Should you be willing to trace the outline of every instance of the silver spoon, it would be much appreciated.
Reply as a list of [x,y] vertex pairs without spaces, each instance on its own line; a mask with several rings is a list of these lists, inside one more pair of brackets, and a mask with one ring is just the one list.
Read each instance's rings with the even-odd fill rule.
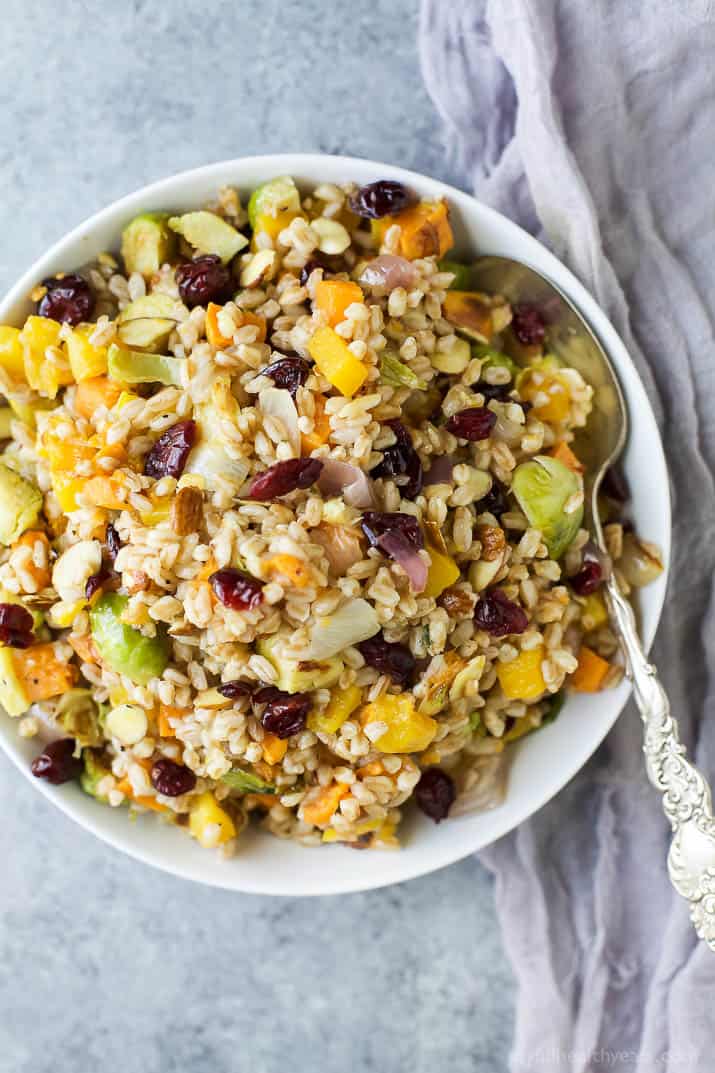
[[[604,588],[612,625],[618,636],[644,726],[644,751],[649,779],[662,795],[663,808],[674,832],[668,856],[668,870],[674,888],[687,900],[696,932],[715,951],[715,820],[713,816],[711,792],[705,778],[688,759],[655,666],[646,659],[633,611],[612,573]],[[549,351],[580,371],[594,389],[594,407],[586,429],[576,438],[575,449],[588,474],[585,492],[585,524],[600,549],[606,551],[597,500],[602,477],[621,455],[628,435],[628,413],[622,392],[610,360],[590,327],[559,288],[535,270],[508,258],[491,256],[478,259],[474,267],[474,287],[482,292],[504,294],[511,303],[533,303],[546,310],[548,320],[547,339]]]

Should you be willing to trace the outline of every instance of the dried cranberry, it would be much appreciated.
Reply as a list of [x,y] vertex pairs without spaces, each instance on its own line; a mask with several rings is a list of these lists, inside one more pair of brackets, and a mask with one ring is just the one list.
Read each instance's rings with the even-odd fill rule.
[[509,505],[507,497],[507,490],[496,478],[492,478],[492,486],[489,492],[478,501],[477,505],[479,513],[490,513],[498,519],[509,509]]
[[311,458],[299,458],[277,463],[261,473],[253,477],[248,490],[248,498],[263,501],[268,501],[287,494],[297,489],[306,489],[316,482],[324,466],[320,460]]
[[47,289],[38,306],[38,314],[56,321],[76,325],[90,318],[94,309],[95,297],[88,282],[78,274],[67,274],[62,276],[43,280],[43,286]]
[[121,541],[118,533],[115,527],[110,522],[106,528],[105,542],[108,557],[113,564],[121,548]]
[[402,533],[411,545],[417,550],[424,546],[424,537],[417,519],[411,515],[399,512],[382,512],[371,511],[362,513],[361,526],[371,546],[380,546],[380,537],[395,531]]
[[166,757],[159,757],[151,767],[151,782],[157,792],[168,797],[177,797],[192,791],[196,784],[196,775],[189,768]]
[[208,580],[218,600],[225,606],[234,610],[255,609],[263,602],[263,587],[262,583],[247,573],[234,568],[224,568],[213,573]]
[[509,599],[502,590],[497,588],[481,596],[475,607],[474,620],[478,627],[495,637],[520,634],[526,630],[528,625],[528,618],[525,612],[520,606]]
[[46,745],[41,753],[32,761],[31,772],[36,777],[45,779],[53,785],[58,785],[78,778],[83,769],[82,759],[74,755],[76,744],[75,739],[65,738]]
[[106,586],[113,576],[113,572],[103,565],[99,571],[88,578],[85,587],[85,600],[90,601],[94,595]]
[[167,476],[180,477],[182,473],[190,452],[195,443],[197,431],[195,422],[191,419],[178,422],[165,431],[157,440],[146,456],[144,464],[144,474],[157,480]]
[[456,791],[454,783],[451,777],[439,767],[429,767],[422,772],[420,779],[415,789],[415,796],[418,808],[437,823],[446,818],[456,798]]
[[390,677],[397,684],[406,689],[412,684],[416,665],[416,661],[409,648],[401,643],[388,643],[381,632],[371,638],[362,642],[357,645],[367,665]]
[[230,299],[232,292],[231,273],[218,256],[211,254],[197,256],[190,262],[181,265],[176,269],[175,277],[181,299],[190,308],[200,305],[206,305],[210,302],[222,304]]
[[628,501],[630,497],[630,492],[627,481],[621,470],[617,467],[611,467],[606,472],[603,478],[600,486],[600,490],[604,495],[618,503],[624,503]]
[[28,647],[34,641],[33,628],[33,618],[30,612],[19,604],[5,603],[0,603],[0,643],[9,647],[22,648]]
[[396,443],[384,449],[382,461],[370,472],[374,477],[407,477],[405,482],[397,481],[402,496],[412,500],[422,491],[423,481],[423,468],[418,454],[413,445],[410,433],[398,419],[393,419],[385,423],[393,430],[396,437]]
[[511,326],[519,342],[526,346],[542,345],[545,337],[546,322],[541,311],[531,304],[519,304],[513,308],[513,314]]
[[262,374],[270,377],[278,388],[288,390],[292,397],[295,398],[298,388],[305,383],[311,371],[311,365],[302,358],[283,357],[262,370]]
[[596,591],[601,585],[603,581],[603,570],[601,564],[594,559],[587,559],[583,564],[581,568],[577,574],[570,578],[570,583],[573,590],[578,596],[586,596]]
[[496,414],[485,407],[472,407],[460,411],[451,416],[446,423],[447,431],[460,438],[470,441],[478,441],[488,438],[496,422]]
[[243,696],[250,696],[254,690],[255,684],[253,683],[241,680],[233,680],[222,684],[217,687],[218,692],[230,699],[236,699]]
[[503,401],[510,401],[511,384],[491,384],[480,381],[475,386],[474,390],[483,396],[486,402],[492,400]]
[[379,180],[361,187],[349,200],[349,207],[354,214],[366,218],[375,219],[390,215],[395,215],[401,212],[417,200],[415,193],[400,182],[392,180]]
[[272,686],[266,686],[253,695],[253,704],[265,705],[261,717],[261,721],[263,728],[282,740],[302,731],[306,727],[307,716],[311,706],[310,693],[287,693]]
[[342,255],[328,255],[316,252],[304,266],[301,270],[299,279],[302,286],[305,286],[312,272],[317,268],[322,268],[325,274],[329,272],[336,273],[344,270],[346,266]]

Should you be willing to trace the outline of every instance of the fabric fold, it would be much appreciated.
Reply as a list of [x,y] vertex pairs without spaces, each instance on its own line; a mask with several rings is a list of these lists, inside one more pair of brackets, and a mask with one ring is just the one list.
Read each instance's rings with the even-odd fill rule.
[[[715,776],[715,666],[715,626],[711,612],[715,558],[715,338],[715,213],[712,204],[714,84],[710,71],[715,38],[713,7],[705,2],[682,5],[669,0],[593,0],[464,0],[458,5],[422,0],[420,52],[426,86],[445,124],[445,142],[475,194],[544,239],[594,294],[622,336],[643,378],[661,429],[672,479],[674,542],[671,586],[654,652],[685,740],[710,778]],[[653,1073],[709,1069],[715,1034],[705,1005],[715,983],[715,957],[695,938],[685,906],[669,885],[665,867],[669,833],[658,798],[644,776],[639,717],[630,704],[596,756],[558,797],[517,830],[481,854],[496,876],[496,898],[505,944],[519,984],[512,1071]]]

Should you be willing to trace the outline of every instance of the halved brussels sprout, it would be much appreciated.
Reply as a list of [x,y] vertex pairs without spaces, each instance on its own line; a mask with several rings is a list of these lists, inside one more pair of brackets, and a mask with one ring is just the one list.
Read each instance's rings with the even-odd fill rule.
[[519,366],[507,355],[491,347],[484,344],[477,344],[472,346],[472,355],[482,361],[482,371],[488,368],[499,367],[506,368],[514,381],[521,371]]
[[125,675],[137,684],[146,685],[152,678],[161,676],[169,660],[168,641],[165,633],[159,633],[154,637],[147,637],[137,629],[123,623],[120,618],[128,603],[128,597],[116,593],[107,593],[89,610],[92,636],[103,662],[112,670]]
[[424,390],[427,386],[426,382],[418,377],[409,366],[402,362],[393,352],[385,350],[380,357],[380,377],[383,382],[397,387],[404,386],[417,390]]
[[108,375],[112,379],[129,384],[158,382],[167,385],[181,385],[182,380],[181,376],[182,370],[185,366],[185,359],[119,347],[115,344],[111,344],[108,351]]
[[175,251],[176,239],[168,226],[169,215],[164,213],[146,213],[136,216],[127,226],[122,233],[121,254],[128,275],[136,271],[147,279],[158,272],[162,265],[170,261]]
[[217,255],[225,265],[242,249],[248,245],[248,239],[225,220],[212,212],[201,210],[170,218],[167,223],[171,229],[184,237],[199,253]]
[[278,674],[275,684],[279,689],[289,693],[303,692],[334,685],[340,677],[344,666],[343,661],[336,656],[319,660],[296,661],[284,658],[279,652],[283,641],[282,637],[276,635],[259,640],[256,645],[258,653],[271,662]]
[[111,774],[111,768],[102,762],[101,755],[91,749],[84,749],[82,755],[84,769],[80,776],[79,782],[82,790],[102,803],[107,803],[107,797],[98,791],[98,785],[105,777]]
[[286,216],[286,223],[293,216],[299,214],[301,210],[299,193],[292,178],[288,176],[279,176],[261,185],[254,190],[250,197],[247,209],[251,227],[254,231],[260,216],[269,216],[275,218]]
[[177,322],[175,302],[170,296],[160,293],[143,296],[129,303],[117,318],[117,335],[121,343],[130,348],[157,352],[164,348]]
[[439,371],[448,374],[457,375],[462,373],[467,367],[471,358],[471,350],[470,345],[466,339],[457,338],[450,350],[443,350],[437,347],[430,357],[431,364]]
[[239,768],[234,768],[221,777],[221,781],[233,789],[243,793],[275,794],[278,792],[276,787],[252,773]]
[[43,495],[37,487],[4,464],[0,463],[0,543],[10,545],[37,521],[43,503]]
[[569,500],[581,490],[580,477],[556,458],[541,455],[519,465],[514,472],[511,488],[531,526],[541,531],[551,558],[557,560],[562,556],[574,539],[583,519],[583,503],[565,514],[565,508]]
[[472,271],[471,266],[454,261],[443,259],[438,262],[438,268],[440,272],[449,272],[454,274],[454,279],[449,288],[451,290],[469,291],[472,275]]
[[82,748],[91,747],[97,747],[102,744],[103,736],[99,724],[99,709],[89,689],[79,688],[72,688],[62,696],[55,711],[55,719],[69,737],[74,738]]

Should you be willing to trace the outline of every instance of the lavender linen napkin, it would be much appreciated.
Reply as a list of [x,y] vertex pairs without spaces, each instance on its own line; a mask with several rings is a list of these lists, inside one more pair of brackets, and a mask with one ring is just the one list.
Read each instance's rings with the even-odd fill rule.
[[[448,142],[475,194],[541,235],[593,292],[624,338],[646,384],[662,431],[673,484],[675,553],[670,591],[654,652],[687,743],[710,778],[715,777],[715,625],[712,599],[715,558],[715,345],[715,191],[715,12],[707,0],[423,0],[419,33],[425,83],[445,123]],[[495,874],[499,916],[519,985],[512,1070],[579,1073],[607,1069],[640,1073],[712,1070],[715,1059],[715,956],[695,939],[684,905],[669,887],[665,867],[669,831],[643,772],[639,720],[631,704],[596,757],[554,802],[482,855]]]

